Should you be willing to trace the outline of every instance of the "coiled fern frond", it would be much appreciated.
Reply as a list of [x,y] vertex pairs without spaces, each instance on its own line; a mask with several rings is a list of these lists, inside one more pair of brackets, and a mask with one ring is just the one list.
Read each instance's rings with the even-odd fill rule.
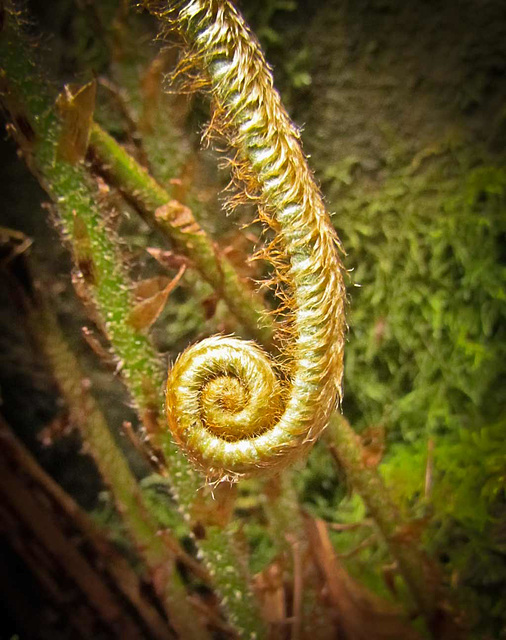
[[345,325],[343,271],[338,254],[338,240],[301,148],[298,131],[290,121],[273,86],[273,78],[256,39],[232,4],[224,0],[192,0],[167,8],[147,0],[145,4],[172,29],[177,29],[187,44],[186,64],[196,69],[198,82],[208,87],[212,100],[213,115],[210,127],[224,135],[237,154],[233,161],[236,177],[244,184],[244,193],[257,201],[261,219],[276,232],[276,251],[270,252],[279,277],[289,284],[285,302],[290,312],[290,364],[283,382],[277,382],[268,355],[254,344],[230,338],[211,338],[191,347],[182,354],[169,373],[166,406],[168,423],[176,439],[192,459],[209,477],[235,479],[240,475],[256,473],[267,468],[278,469],[305,452],[325,427],[340,399]]

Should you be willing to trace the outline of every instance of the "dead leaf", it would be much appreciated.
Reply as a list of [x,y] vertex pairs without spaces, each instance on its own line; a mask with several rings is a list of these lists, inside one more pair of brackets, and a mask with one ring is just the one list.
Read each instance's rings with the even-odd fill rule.
[[366,429],[361,435],[362,449],[362,462],[366,468],[374,468],[381,462],[385,449],[385,428],[381,425]]
[[284,568],[280,559],[275,559],[261,572],[256,575],[253,580],[254,588],[260,600],[263,613],[266,621],[271,624],[277,624],[286,623],[287,617],[283,576]]
[[131,326],[138,330],[149,328],[157,319],[165,306],[167,299],[171,292],[175,289],[186,269],[186,265],[182,265],[174,278],[170,280],[164,276],[158,276],[138,283],[135,292],[136,298],[141,300],[134,307],[129,316],[128,320]]
[[150,278],[134,283],[134,291],[133,291],[136,301],[143,302],[148,300],[164,290],[170,282],[172,280],[165,276],[157,276]]
[[397,609],[387,602],[370,592],[351,577],[336,556],[324,521],[307,516],[305,517],[310,547],[328,588],[328,595],[333,607],[338,622],[340,640],[420,640],[419,636],[408,624]]
[[58,156],[72,164],[76,164],[84,159],[88,146],[89,134],[95,106],[96,88],[96,82],[94,80],[83,86],[69,84],[65,85],[63,92],[58,96],[56,104],[61,118],[62,125],[58,145]]
[[176,228],[183,233],[193,235],[203,235],[204,233],[197,221],[195,219],[191,210],[187,207],[176,200],[172,200],[156,209],[155,214],[156,220],[162,223],[167,223]]
[[220,244],[223,248],[222,252],[232,264],[242,277],[247,278],[257,279],[262,276],[263,264],[261,260],[251,258],[252,249],[258,241],[258,238],[252,233],[240,229],[227,233],[220,238]]
[[166,250],[154,247],[150,247],[145,250],[166,269],[179,269],[183,265],[190,267],[193,263],[185,256]]

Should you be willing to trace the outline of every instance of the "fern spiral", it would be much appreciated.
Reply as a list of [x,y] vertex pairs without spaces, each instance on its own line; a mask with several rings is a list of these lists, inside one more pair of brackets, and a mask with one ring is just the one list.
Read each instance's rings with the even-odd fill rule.
[[254,36],[232,4],[224,0],[191,0],[168,10],[147,0],[148,7],[182,35],[188,47],[188,60],[209,88],[213,106],[212,126],[221,132],[236,150],[236,172],[245,185],[245,193],[256,198],[261,219],[277,232],[276,251],[271,254],[280,278],[288,283],[287,305],[291,315],[290,371],[285,382],[277,382],[268,356],[256,345],[231,338],[211,338],[189,348],[176,362],[169,374],[166,407],[168,422],[175,438],[197,465],[211,477],[232,479],[268,468],[278,469],[306,451],[323,430],[340,400],[345,322],[343,272],[338,253],[338,240],[301,148],[298,131],[290,121],[273,86],[272,74]]

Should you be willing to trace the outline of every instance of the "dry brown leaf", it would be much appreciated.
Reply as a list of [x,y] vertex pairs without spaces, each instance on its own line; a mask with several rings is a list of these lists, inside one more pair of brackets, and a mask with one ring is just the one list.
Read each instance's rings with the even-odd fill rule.
[[203,235],[204,233],[197,221],[195,219],[191,210],[177,200],[170,200],[169,202],[157,208],[155,212],[155,217],[158,221],[168,223],[173,227],[178,228],[182,233],[186,233],[192,235]]
[[175,289],[186,269],[183,264],[174,278],[170,280],[164,276],[160,276],[142,281],[137,284],[135,292],[136,298],[140,300],[134,307],[129,316],[129,323],[136,329],[140,330],[148,328],[156,321],[165,306],[167,299],[171,292]]
[[84,159],[87,150],[91,125],[95,106],[96,88],[96,82],[94,80],[83,86],[69,84],[65,85],[63,92],[58,96],[56,104],[61,118],[62,126],[58,146],[58,156],[72,164],[76,164]]
[[143,302],[148,300],[164,290],[172,280],[168,277],[159,275],[154,277],[142,280],[134,283],[133,293],[137,302]]
[[146,250],[152,257],[164,267],[168,269],[179,269],[183,264],[187,267],[193,266],[191,260],[185,256],[166,250],[155,247],[148,247]]
[[366,429],[361,435],[362,451],[362,462],[366,468],[374,468],[381,462],[385,449],[385,428],[381,425]]
[[246,232],[242,230],[235,230],[224,235],[220,240],[220,244],[224,247],[222,251],[223,253],[236,269],[242,277],[252,278],[256,279],[262,277],[263,267],[262,260],[255,260],[251,259],[252,247],[258,242],[258,238],[254,234]]
[[306,516],[306,522],[310,546],[317,564],[325,579],[329,598],[333,606],[339,628],[339,640],[420,640],[419,635],[413,630],[403,618],[400,612],[389,603],[370,592],[351,577],[337,558],[328,534],[326,522]]
[[285,597],[285,590],[283,578],[284,568],[280,559],[275,559],[261,572],[254,576],[254,584],[255,590],[260,600],[265,620],[269,623],[274,624],[279,624],[286,623],[287,615]]

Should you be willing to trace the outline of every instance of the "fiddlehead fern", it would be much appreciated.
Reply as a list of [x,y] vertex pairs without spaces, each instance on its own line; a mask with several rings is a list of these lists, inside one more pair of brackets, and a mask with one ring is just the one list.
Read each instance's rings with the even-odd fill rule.
[[[167,418],[175,438],[197,464],[211,477],[226,477],[230,479],[268,467],[278,468],[305,451],[325,427],[340,398],[344,333],[344,290],[341,265],[337,252],[338,241],[318,190],[301,149],[298,133],[290,121],[273,86],[272,75],[255,38],[233,6],[225,0],[191,0],[169,10],[147,0],[146,5],[172,28],[177,28],[188,45],[188,61],[198,69],[198,78],[208,84],[213,103],[212,127],[219,130],[237,151],[236,172],[246,186],[246,193],[257,200],[261,218],[275,230],[282,257],[273,259],[279,274],[288,284],[287,304],[291,313],[291,365],[286,386],[277,387],[267,356],[256,346],[233,339],[212,338],[189,348],[176,363],[169,374],[167,389]],[[260,406],[250,411],[247,402],[260,399]],[[257,381],[257,368],[265,377]]]

